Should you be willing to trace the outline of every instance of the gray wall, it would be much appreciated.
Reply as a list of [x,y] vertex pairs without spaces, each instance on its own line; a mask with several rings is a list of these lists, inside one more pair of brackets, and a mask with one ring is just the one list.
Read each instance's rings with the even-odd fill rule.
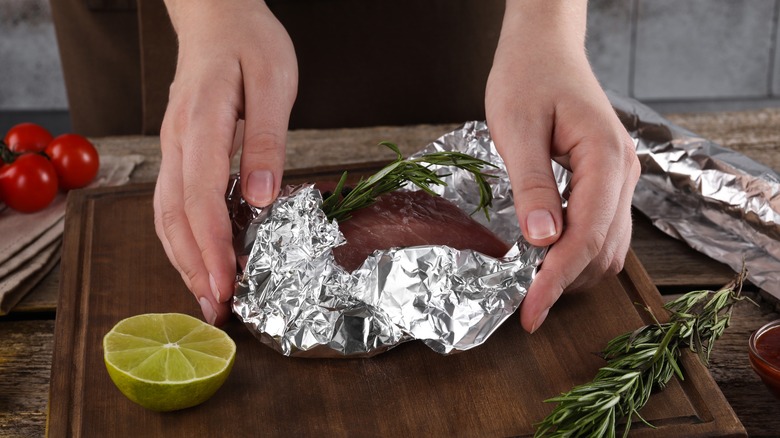
[[594,69],[604,86],[657,106],[673,107],[674,103],[700,103],[700,107],[715,106],[719,102],[742,102],[746,104],[777,106],[780,95],[780,41],[778,33],[779,0],[592,0],[589,5],[589,32],[587,46]]
[[0,0],[0,110],[64,110],[68,107],[64,84],[48,0]]
[[[604,86],[660,107],[675,108],[674,104],[684,103],[683,109],[690,108],[691,102],[705,108],[736,102],[756,106],[778,106],[780,101],[780,37],[778,33],[778,15],[780,0],[592,0],[589,5],[589,31],[587,46],[594,69]],[[8,123],[14,114],[30,115],[37,112],[66,114],[67,102],[48,0],[0,0],[0,125]]]

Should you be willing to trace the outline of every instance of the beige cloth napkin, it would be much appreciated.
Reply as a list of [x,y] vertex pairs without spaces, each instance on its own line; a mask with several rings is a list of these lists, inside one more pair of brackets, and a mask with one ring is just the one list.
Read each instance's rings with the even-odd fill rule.
[[[59,193],[51,205],[42,211],[31,214],[25,214],[14,211],[1,204],[0,219],[0,316],[8,313],[56,264],[60,258],[66,203],[66,194]],[[98,176],[88,187],[114,186],[126,184],[134,168],[143,162],[144,158],[140,155],[130,155],[120,156],[102,155]]]

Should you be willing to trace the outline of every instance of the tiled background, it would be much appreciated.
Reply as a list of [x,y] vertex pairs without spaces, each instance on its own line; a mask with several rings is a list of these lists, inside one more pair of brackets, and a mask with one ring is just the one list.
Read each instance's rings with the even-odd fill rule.
[[24,121],[33,121],[45,123],[55,135],[67,131],[69,126],[65,88],[48,0],[0,0],[0,132],[4,133],[13,124]]
[[[663,111],[711,110],[767,106],[780,106],[780,36],[778,32],[779,0],[592,0],[589,4],[589,33],[587,45],[593,67],[605,87],[637,98]],[[0,0],[0,131],[22,119],[31,120],[43,117],[55,131],[68,130],[67,103],[48,0]]]
[[589,5],[589,35],[587,45],[593,67],[604,86],[661,108],[709,108],[770,105],[777,106],[780,99],[780,37],[778,33],[779,0],[592,0]]

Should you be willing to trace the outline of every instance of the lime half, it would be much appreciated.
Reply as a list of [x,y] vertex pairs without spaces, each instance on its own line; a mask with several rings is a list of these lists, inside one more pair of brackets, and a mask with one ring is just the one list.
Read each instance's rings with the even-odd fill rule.
[[173,313],[161,314],[142,314],[125,319],[117,323],[103,338],[104,360],[110,377],[122,393],[133,401],[146,408],[157,411],[169,411],[187,408],[202,403],[216,392],[230,373],[234,360],[236,349],[235,343],[225,332],[188,315]]

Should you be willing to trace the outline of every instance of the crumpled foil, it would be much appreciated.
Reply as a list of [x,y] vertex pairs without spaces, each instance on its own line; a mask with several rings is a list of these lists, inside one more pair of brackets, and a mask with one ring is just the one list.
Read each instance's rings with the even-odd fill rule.
[[685,242],[691,247],[723,263],[740,273],[744,262],[750,281],[774,296],[780,299],[780,179],[777,172],[735,151],[725,148],[673,124],[650,108],[632,99],[610,93],[610,100],[626,128],[637,143],[637,154],[643,167],[631,204],[650,218],[655,226],[667,234]]
[[[345,242],[336,222],[329,222],[320,208],[322,200],[320,193],[310,185],[287,187],[270,207],[254,208],[245,203],[240,195],[238,176],[234,176],[226,196],[234,228],[236,254],[244,268],[238,279],[232,305],[234,311],[259,340],[285,355],[304,357],[370,357],[410,340],[420,340],[436,352],[446,354],[470,349],[483,343],[519,306],[547,249],[531,246],[521,236],[514,210],[509,180],[503,163],[490,139],[485,122],[469,122],[459,129],[442,137],[415,155],[445,150],[460,151],[493,163],[498,168],[486,171],[497,176],[491,182],[494,198],[489,221],[476,214],[472,216],[513,246],[505,256],[497,259],[472,251],[432,245],[376,251],[355,272],[349,273],[335,262],[332,249]],[[469,172],[447,167],[444,187],[437,187],[439,194],[471,213],[480,199]],[[555,173],[564,196],[569,182],[568,171],[555,164]]]
[[[331,250],[345,241],[336,224],[328,222],[320,209],[321,197],[310,185],[287,187],[271,207],[258,209],[243,202],[236,175],[226,195],[236,238],[236,254],[245,268],[238,279],[232,309],[261,341],[285,355],[311,357],[367,357],[381,353],[401,343],[416,339],[443,354],[470,349],[481,344],[520,304],[547,249],[530,246],[520,235],[507,173],[484,122],[469,122],[413,155],[450,150],[461,151],[496,164],[491,220],[473,216],[504,240],[516,243],[505,257],[496,259],[470,251],[459,251],[438,245],[377,251],[357,270],[349,274],[336,263]],[[731,151],[671,123],[650,108],[630,98],[608,93],[612,104],[635,143],[643,170],[631,203],[665,233],[683,241],[695,249],[740,271],[744,261],[750,281],[780,299],[780,179],[775,171],[736,152]],[[436,187],[437,192],[469,213],[478,205],[478,193],[468,172],[448,168],[447,186]],[[565,207],[570,175],[556,163],[552,163]]]

